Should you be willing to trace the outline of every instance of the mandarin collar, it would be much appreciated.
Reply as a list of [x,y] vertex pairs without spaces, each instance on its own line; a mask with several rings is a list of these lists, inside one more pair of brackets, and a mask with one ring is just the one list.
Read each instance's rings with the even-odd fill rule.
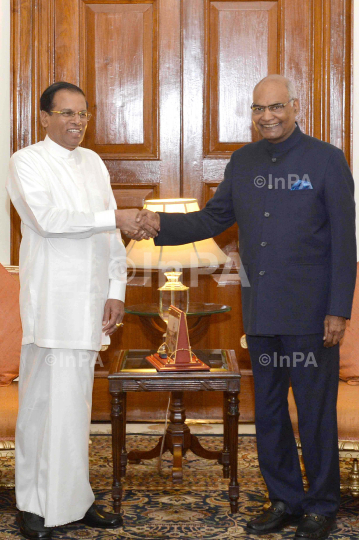
[[264,142],[265,148],[271,155],[284,153],[290,150],[294,146],[295,146],[302,136],[303,135],[300,129],[298,124],[296,122],[296,126],[293,132],[287,139],[282,142],[278,143],[272,143],[265,139]]
[[52,156],[57,157],[59,157],[65,159],[75,158],[77,153],[77,148],[73,150],[69,150],[61,146],[56,143],[47,135],[45,136],[44,143],[45,148]]

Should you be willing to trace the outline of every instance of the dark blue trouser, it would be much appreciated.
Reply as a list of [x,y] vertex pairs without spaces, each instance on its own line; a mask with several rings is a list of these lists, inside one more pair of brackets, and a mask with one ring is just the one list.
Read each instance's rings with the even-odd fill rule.
[[[312,512],[328,516],[334,516],[338,510],[340,499],[339,457],[336,409],[339,375],[339,345],[324,349],[322,333],[296,336],[289,335],[268,337],[264,336],[246,336],[251,359],[255,386],[255,409],[258,455],[260,468],[268,489],[270,500],[280,500],[286,503],[291,513]],[[310,487],[307,493],[304,492],[297,450],[289,414],[287,397],[290,382],[292,386],[298,412],[299,430],[305,467]]]

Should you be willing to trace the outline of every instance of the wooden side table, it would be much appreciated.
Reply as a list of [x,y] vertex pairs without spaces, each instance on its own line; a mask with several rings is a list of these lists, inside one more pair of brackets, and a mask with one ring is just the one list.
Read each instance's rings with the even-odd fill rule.
[[[212,369],[207,372],[199,372],[163,373],[157,372],[145,358],[156,351],[142,350],[121,350],[117,359],[113,361],[109,375],[109,388],[112,399],[111,420],[112,424],[113,476],[112,494],[114,503],[114,511],[118,513],[121,506],[122,492],[121,477],[125,476],[128,459],[138,462],[142,459],[150,459],[159,456],[162,443],[162,436],[156,447],[149,451],[133,451],[127,454],[126,449],[126,392],[171,391],[170,420],[165,434],[164,451],[169,450],[173,455],[172,479],[174,483],[181,483],[183,478],[182,458],[189,449],[197,455],[206,459],[216,460],[223,465],[223,477],[230,478],[229,487],[229,496],[231,512],[236,513],[238,509],[239,487],[237,477],[238,439],[238,395],[240,388],[240,376],[234,350],[194,350],[195,354]],[[223,449],[219,451],[209,451],[202,447],[198,438],[190,433],[190,429],[185,423],[186,418],[183,397],[184,391],[223,391],[223,418],[224,426]]]

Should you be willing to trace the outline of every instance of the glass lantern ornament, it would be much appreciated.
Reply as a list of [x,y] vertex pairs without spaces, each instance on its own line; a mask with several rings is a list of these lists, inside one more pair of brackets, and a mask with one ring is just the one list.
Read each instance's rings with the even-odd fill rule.
[[189,287],[183,285],[180,279],[182,272],[176,271],[164,272],[167,279],[166,283],[158,289],[159,291],[159,314],[163,321],[168,325],[169,309],[171,305],[187,313],[189,309]]

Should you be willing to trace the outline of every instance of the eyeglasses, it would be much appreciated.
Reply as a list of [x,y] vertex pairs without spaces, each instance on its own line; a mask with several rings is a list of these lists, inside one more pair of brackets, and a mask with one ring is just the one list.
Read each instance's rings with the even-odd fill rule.
[[262,106],[253,104],[251,105],[251,109],[253,114],[263,114],[268,107],[269,112],[276,113],[281,112],[287,104],[288,104],[296,98],[291,98],[290,100],[285,103],[277,103],[267,106]]
[[85,120],[89,121],[92,115],[92,114],[88,112],[83,110],[84,111],[75,112],[71,110],[58,111],[52,110],[51,109],[50,113],[56,113],[60,115],[65,118],[74,118],[78,113],[78,115],[81,120]]

